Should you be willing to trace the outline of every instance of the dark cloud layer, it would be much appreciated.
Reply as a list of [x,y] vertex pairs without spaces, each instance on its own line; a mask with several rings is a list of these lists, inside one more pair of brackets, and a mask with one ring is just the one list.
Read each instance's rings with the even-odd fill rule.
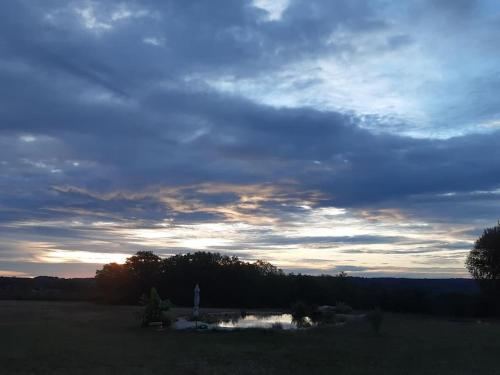
[[[477,225],[493,220],[497,214],[500,182],[500,130],[439,139],[368,130],[377,128],[377,116],[367,119],[354,111],[330,110],[308,106],[289,108],[272,106],[216,89],[207,83],[211,77],[257,77],[294,61],[355,53],[355,44],[330,38],[339,29],[359,38],[390,30],[393,26],[376,1],[292,1],[276,22],[263,21],[267,13],[248,2],[224,1],[135,1],[118,6],[113,2],[45,2],[15,1],[0,4],[0,222],[5,233],[21,223],[37,222],[40,229],[29,227],[30,234],[56,238],[79,237],[82,231],[43,228],[43,222],[77,220],[84,223],[109,220],[125,227],[151,228],[167,219],[182,224],[238,220],[263,216],[285,221],[302,215],[304,205],[314,208],[331,207],[359,210],[395,209],[414,219]],[[290,238],[271,235],[261,239],[275,246],[306,243],[382,243],[401,240],[390,236],[380,242],[377,236],[333,238]],[[460,18],[478,10],[468,2],[439,1],[430,6],[433,12],[446,12]],[[403,29],[390,34],[385,49],[396,50],[414,44],[414,38]],[[425,2],[415,2],[422,19],[428,19]],[[248,195],[262,196],[248,205]]]

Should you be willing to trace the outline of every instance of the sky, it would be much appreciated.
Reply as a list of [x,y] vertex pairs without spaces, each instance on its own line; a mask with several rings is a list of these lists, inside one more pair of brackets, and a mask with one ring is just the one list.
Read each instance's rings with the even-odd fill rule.
[[463,260],[484,228],[494,226],[500,217],[500,2],[492,0],[237,0],[166,0],[100,1],[17,0],[0,2],[0,275],[86,277],[107,262],[121,262],[138,250],[150,250],[164,256],[201,250],[233,255],[247,261],[266,260],[291,273],[332,274],[344,271],[353,276],[440,277],[467,277]]

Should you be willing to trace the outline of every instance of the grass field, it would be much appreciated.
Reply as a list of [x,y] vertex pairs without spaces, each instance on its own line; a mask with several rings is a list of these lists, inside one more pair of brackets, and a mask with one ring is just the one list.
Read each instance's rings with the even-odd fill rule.
[[0,301],[0,374],[310,374],[448,374],[453,375],[500,374],[500,323],[457,322],[420,317],[387,314],[380,334],[376,335],[362,322],[339,327],[313,329],[296,332],[275,331],[191,332],[168,331],[158,332],[153,329],[140,329],[133,315],[134,307],[103,306],[84,303],[69,303],[22,301]]

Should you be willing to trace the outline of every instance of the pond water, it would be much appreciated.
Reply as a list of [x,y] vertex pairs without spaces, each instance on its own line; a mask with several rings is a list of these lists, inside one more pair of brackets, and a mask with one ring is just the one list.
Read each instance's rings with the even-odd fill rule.
[[[222,320],[214,324],[215,328],[228,329],[260,328],[266,329],[275,328],[278,326],[283,329],[288,330],[293,330],[302,327],[304,324],[298,324],[293,318],[291,314],[256,315],[251,314],[244,316],[235,318],[228,320]],[[305,318],[304,322],[308,325],[312,324],[309,319]]]

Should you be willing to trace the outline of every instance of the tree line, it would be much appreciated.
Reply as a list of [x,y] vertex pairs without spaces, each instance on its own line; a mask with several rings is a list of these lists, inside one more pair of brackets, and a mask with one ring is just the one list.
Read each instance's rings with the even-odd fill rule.
[[89,300],[117,304],[137,304],[143,294],[148,294],[151,287],[155,287],[162,298],[171,300],[176,306],[191,306],[193,302],[193,287],[198,282],[202,290],[201,307],[234,307],[241,308],[276,307],[287,308],[299,302],[311,305],[332,305],[343,302],[359,309],[370,309],[378,307],[388,311],[446,315],[463,317],[500,315],[500,225],[484,230],[468,256],[465,265],[475,280],[467,279],[445,279],[439,280],[423,279],[369,278],[352,277],[345,274],[316,276],[286,273],[269,263],[261,261],[249,262],[216,253],[199,252],[162,258],[151,252],[141,251],[128,258],[124,264],[109,263],[96,272],[95,278],[81,279],[67,279],[52,277],[18,278],[14,277],[0,277],[0,299],[83,300]]
[[[259,260],[255,262],[245,262],[236,257],[207,252],[198,252],[162,258],[151,252],[139,251],[122,265],[114,263],[108,264],[96,272],[96,281],[102,299],[110,303],[135,303],[142,294],[146,293],[154,286],[162,297],[168,298],[177,305],[188,306],[192,304],[194,284],[199,284],[202,290],[203,306],[232,307],[276,307],[287,306],[294,300],[322,302],[330,301],[336,295],[340,297],[346,291],[342,274],[336,277],[318,278],[287,274],[270,263]],[[326,279],[332,288],[320,286]]]
[[[196,284],[200,284],[202,307],[223,307],[254,308],[263,307],[288,308],[299,301],[311,305],[334,305],[340,302],[346,303],[357,309],[371,309],[377,307],[389,311],[460,316],[477,316],[492,315],[491,306],[482,294],[472,291],[461,291],[462,280],[413,281],[406,279],[403,284],[396,279],[376,279],[376,283],[369,279],[350,277],[345,274],[316,276],[286,273],[269,263],[261,261],[245,262],[236,257],[207,252],[198,252],[162,258],[151,252],[141,251],[127,259],[124,264],[111,263],[96,272],[96,282],[100,300],[109,303],[117,303],[136,304],[142,295],[148,293],[151,287],[155,287],[162,298],[167,298],[178,306],[191,306],[193,302],[193,289]],[[455,285],[454,289],[441,291],[436,286],[444,284]]]

